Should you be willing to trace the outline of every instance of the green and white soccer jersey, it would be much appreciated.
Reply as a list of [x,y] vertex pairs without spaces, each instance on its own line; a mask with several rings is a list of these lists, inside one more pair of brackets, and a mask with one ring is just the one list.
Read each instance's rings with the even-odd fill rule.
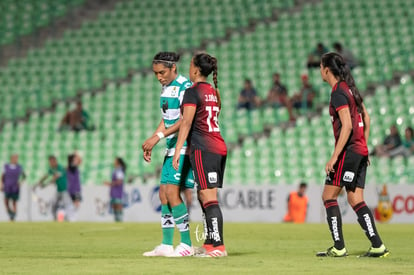
[[[167,86],[162,86],[162,92],[160,98],[160,104],[161,112],[164,122],[166,128],[168,128],[175,124],[180,118],[180,108],[183,98],[185,90],[193,84],[189,80],[181,75],[178,75],[176,79]],[[177,133],[169,135],[166,139],[166,146],[167,144],[166,156],[174,156],[175,147],[177,140]],[[185,143],[182,150],[181,155],[185,153],[187,144]]]

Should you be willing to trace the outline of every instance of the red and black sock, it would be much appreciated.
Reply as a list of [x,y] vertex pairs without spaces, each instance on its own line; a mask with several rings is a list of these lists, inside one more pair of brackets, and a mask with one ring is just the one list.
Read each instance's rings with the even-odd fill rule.
[[342,219],[339,207],[337,201],[338,200],[326,200],[324,203],[326,209],[327,219],[328,224],[331,232],[332,238],[334,242],[334,247],[339,250],[343,249],[345,247],[342,230]]
[[209,228],[207,224],[206,216],[206,212],[203,203],[199,200],[200,205],[202,210],[202,215],[204,231],[205,240],[204,243],[205,245],[209,245],[213,243],[211,239],[210,240],[210,235]]
[[361,227],[365,232],[367,238],[371,241],[372,247],[377,248],[381,246],[382,245],[382,241],[378,234],[373,216],[370,210],[364,201],[362,201],[353,207],[354,210],[358,217],[358,221]]
[[223,239],[223,218],[222,213],[217,200],[213,200],[215,201],[209,201],[203,204],[204,210],[205,208],[206,221],[208,229],[208,233],[209,233],[208,239],[210,239],[214,247],[216,247],[224,244]]

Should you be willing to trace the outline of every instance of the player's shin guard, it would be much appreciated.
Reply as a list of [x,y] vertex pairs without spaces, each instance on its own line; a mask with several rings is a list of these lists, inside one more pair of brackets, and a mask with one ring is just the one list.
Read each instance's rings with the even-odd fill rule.
[[364,201],[362,201],[353,207],[354,210],[358,217],[358,221],[363,230],[364,230],[367,237],[371,242],[373,248],[378,248],[382,245],[382,241],[378,234],[373,216],[370,210]]
[[181,238],[181,243],[188,244],[186,245],[191,246],[191,241],[189,227],[189,222],[187,209],[184,203],[181,203],[181,204],[172,208],[172,214],[174,218],[175,223],[180,232]]
[[203,203],[199,200],[200,205],[202,210],[202,215],[203,225],[205,241],[204,240],[204,245],[212,245],[212,240],[209,238],[210,234],[206,219],[206,214],[205,209]]
[[326,200],[324,203],[326,209],[327,219],[327,220],[334,243],[334,247],[339,250],[341,250],[345,247],[342,230],[342,220],[340,210],[338,205],[337,200]]
[[208,237],[215,248],[216,247],[224,244],[223,237],[223,218],[222,213],[217,200],[213,200],[215,201],[209,201],[205,203],[203,205],[205,209],[206,217],[206,221],[209,233]]
[[173,245],[174,226],[175,226],[173,217],[170,209],[168,205],[169,204],[163,204],[161,207],[161,220],[162,234],[163,238],[162,240],[162,244],[169,245]]

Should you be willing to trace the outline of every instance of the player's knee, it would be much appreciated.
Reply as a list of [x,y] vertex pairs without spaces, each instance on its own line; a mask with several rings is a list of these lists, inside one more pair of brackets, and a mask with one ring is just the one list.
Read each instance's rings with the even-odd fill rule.
[[329,200],[336,200],[337,198],[337,197],[331,194],[327,194],[323,193],[322,196],[322,201],[325,202]]

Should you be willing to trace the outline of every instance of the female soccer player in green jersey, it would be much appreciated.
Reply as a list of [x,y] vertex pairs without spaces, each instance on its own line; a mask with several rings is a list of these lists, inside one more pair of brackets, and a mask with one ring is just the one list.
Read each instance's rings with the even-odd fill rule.
[[[161,175],[161,183],[159,191],[159,195],[161,202],[161,213],[162,243],[156,247],[151,251],[145,252],[143,256],[166,256],[173,257],[192,256],[194,253],[190,237],[188,214],[187,208],[183,202],[180,195],[180,187],[189,188],[193,189],[194,185],[193,176],[186,146],[180,151],[181,161],[182,164],[177,171],[172,167],[172,159],[175,152],[175,146],[177,139],[177,132],[181,123],[181,113],[180,108],[185,90],[191,86],[191,82],[177,72],[177,66],[176,64],[179,60],[179,55],[172,52],[160,52],[154,56],[153,63],[153,70],[155,75],[162,86],[162,90],[160,98],[160,106],[162,118],[153,135],[146,140],[142,146],[145,161],[150,162],[152,149],[161,139],[166,138],[166,152]],[[174,250],[173,245],[173,237],[175,224],[179,230],[181,237],[181,242]]]

